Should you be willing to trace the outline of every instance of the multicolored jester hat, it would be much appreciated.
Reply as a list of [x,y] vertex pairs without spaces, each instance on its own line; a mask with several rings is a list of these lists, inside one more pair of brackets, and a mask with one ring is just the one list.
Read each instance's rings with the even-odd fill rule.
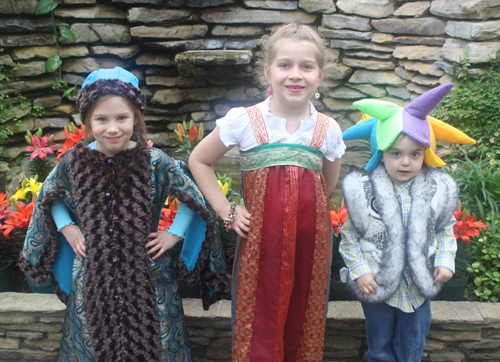
[[389,102],[372,99],[362,100],[352,103],[357,109],[367,114],[371,117],[358,123],[343,132],[343,140],[352,140],[370,137],[372,157],[365,170],[370,172],[378,165],[383,152],[391,146],[400,133],[404,133],[412,139],[424,146],[424,161],[429,166],[442,167],[446,164],[436,155],[436,140],[465,144],[475,144],[476,141],[457,129],[429,115],[429,114],[449,92],[453,86],[453,83],[446,83],[423,94],[404,107]]

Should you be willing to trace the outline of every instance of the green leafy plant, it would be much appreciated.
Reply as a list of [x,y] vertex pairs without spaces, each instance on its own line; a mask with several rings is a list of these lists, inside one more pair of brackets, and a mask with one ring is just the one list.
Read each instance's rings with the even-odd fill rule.
[[[489,301],[496,302],[500,301],[500,236],[492,234],[490,229],[483,238],[479,239],[478,243],[472,245],[477,261],[472,264],[467,270],[472,276],[473,283],[467,285],[466,293],[474,298],[484,301]],[[500,218],[500,214],[498,214],[496,220],[499,225],[498,219]]]
[[495,164],[490,162],[490,156],[482,154],[477,160],[473,161],[466,157],[465,160],[455,159],[448,163],[453,166],[449,167],[449,171],[456,181],[460,190],[459,195],[461,204],[463,208],[468,210],[472,213],[480,216],[481,220],[491,220],[491,225],[490,227],[492,235],[496,233],[496,215],[499,211],[500,199],[500,168]]
[[481,72],[474,72],[470,70],[471,65],[468,54],[467,46],[464,50],[464,63],[460,66],[454,66],[454,87],[433,112],[433,116],[453,125],[478,141],[477,145],[455,146],[461,151],[455,155],[468,154],[471,159],[484,152],[491,153],[495,159],[500,158],[500,134],[499,130],[500,120],[500,94],[498,90],[500,86],[500,52],[496,54],[496,59],[484,65]]
[[[62,80],[62,71],[61,69],[62,61],[60,57],[58,34],[56,27],[55,22],[53,11],[58,5],[58,3],[52,0],[40,0],[37,5],[36,10],[36,15],[43,15],[49,13],[51,14],[52,23],[54,32],[56,36],[56,44],[57,54],[49,57],[45,65],[45,72],[51,72],[59,69],[59,80],[56,81],[53,86],[54,89],[67,88],[68,84]],[[75,34],[68,28],[64,26],[59,26],[59,32],[63,37],[73,41],[76,40]],[[67,96],[67,95],[76,90],[76,85],[68,89],[63,93],[63,97]]]
[[177,139],[181,144],[175,152],[185,154],[187,157],[180,157],[187,160],[194,149],[199,143],[202,139],[204,135],[204,128],[202,122],[198,128],[196,128],[193,120],[191,120],[189,124],[189,130],[185,121],[181,123],[177,124],[177,129],[174,130],[174,134]]

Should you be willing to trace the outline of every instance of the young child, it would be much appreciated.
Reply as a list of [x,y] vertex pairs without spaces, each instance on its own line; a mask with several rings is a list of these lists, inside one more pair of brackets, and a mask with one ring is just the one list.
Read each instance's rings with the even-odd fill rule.
[[453,178],[444,171],[429,168],[428,166],[443,167],[444,163],[435,153],[437,139],[453,142],[475,144],[474,140],[450,126],[428,115],[450,90],[454,84],[448,83],[431,90],[420,96],[403,108],[391,103],[375,100],[365,100],[354,103],[355,107],[373,117],[358,123],[344,132],[343,140],[352,140],[371,136],[371,147],[373,156],[366,168],[368,175],[364,177],[357,171],[346,176],[343,181],[343,191],[348,217],[342,229],[342,240],[339,248],[347,267],[347,287],[361,301],[366,319],[366,329],[368,344],[368,361],[420,362],[426,339],[431,323],[430,300],[437,296],[443,284],[453,276],[456,242],[453,232],[454,219],[453,214],[458,202],[457,188]]
[[[241,238],[238,242],[233,271],[232,301],[233,305],[233,361],[318,361],[322,359],[332,246],[329,195],[335,187],[340,169],[340,158],[345,149],[339,127],[334,120],[316,111],[310,100],[314,97],[325,71],[325,53],[323,41],[313,29],[305,25],[289,24],[280,27],[273,33],[265,46],[265,61],[264,74],[270,85],[272,96],[263,102],[248,108],[233,108],[218,122],[216,129],[200,143],[190,157],[189,164],[194,177],[203,193],[218,215],[222,216],[228,228],[234,228]],[[242,182],[246,207],[231,205],[220,190],[211,166],[235,145],[241,153]]]
[[[60,350],[60,361],[193,361],[172,259],[167,251],[187,232],[181,264],[187,279],[205,281],[217,279],[215,272],[225,274],[224,262],[213,257],[220,254],[221,244],[213,216],[202,195],[191,178],[186,165],[171,158],[161,151],[148,146],[143,136],[145,129],[144,119],[145,99],[135,75],[119,67],[92,72],[83,84],[76,104],[88,133],[92,132],[95,141],[87,145],[82,141],[68,152],[44,183],[38,198],[20,259],[20,265],[28,277],[40,285],[51,275],[57,296],[67,305]],[[182,208],[195,210],[197,214],[184,217],[182,209],[168,232],[157,230],[160,213],[168,195],[183,202]],[[205,270],[206,259],[210,258],[211,270]],[[189,225],[183,224],[183,217],[193,221]]]

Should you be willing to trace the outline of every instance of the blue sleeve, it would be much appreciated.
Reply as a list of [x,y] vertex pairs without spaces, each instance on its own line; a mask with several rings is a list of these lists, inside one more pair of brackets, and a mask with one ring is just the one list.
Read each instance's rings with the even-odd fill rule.
[[53,218],[59,232],[63,227],[71,224],[75,224],[71,218],[68,207],[67,206],[62,199],[55,199],[52,205],[51,212]]
[[176,216],[170,228],[166,230],[168,232],[173,235],[175,235],[181,238],[184,238],[187,230],[194,216],[195,212],[184,204],[180,202],[177,212]]

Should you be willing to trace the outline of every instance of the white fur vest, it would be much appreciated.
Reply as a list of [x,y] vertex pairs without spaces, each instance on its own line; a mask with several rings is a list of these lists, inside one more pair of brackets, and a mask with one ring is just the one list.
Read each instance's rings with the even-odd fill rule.
[[437,244],[436,234],[442,231],[452,216],[458,201],[457,187],[453,178],[444,171],[424,167],[415,177],[410,189],[412,204],[406,231],[403,225],[402,212],[393,184],[383,164],[381,164],[364,178],[358,171],[348,174],[342,183],[345,202],[352,224],[361,236],[360,241],[363,256],[370,266],[378,286],[375,294],[366,295],[359,290],[357,283],[347,276],[347,287],[358,300],[368,303],[382,303],[392,296],[401,283],[405,266],[409,267],[414,282],[421,295],[430,299],[435,298],[442,288],[442,283],[434,284],[434,258]]

